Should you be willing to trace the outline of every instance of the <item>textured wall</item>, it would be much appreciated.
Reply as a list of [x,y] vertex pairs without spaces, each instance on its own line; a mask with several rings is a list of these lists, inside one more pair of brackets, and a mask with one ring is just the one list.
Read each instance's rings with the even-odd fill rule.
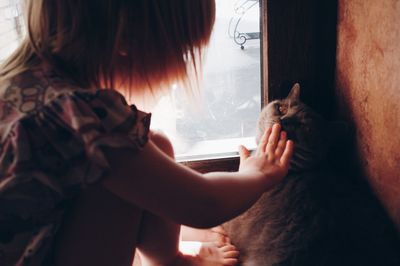
[[357,147],[362,169],[368,177],[371,184],[384,204],[400,230],[400,0],[339,0],[338,19],[337,70],[337,84],[340,109],[356,127]]

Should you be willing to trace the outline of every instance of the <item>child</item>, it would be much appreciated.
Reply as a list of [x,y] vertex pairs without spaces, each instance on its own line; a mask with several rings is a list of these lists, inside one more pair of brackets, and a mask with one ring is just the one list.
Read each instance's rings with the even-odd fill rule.
[[139,250],[143,265],[234,265],[237,261],[237,251],[229,244],[207,249],[210,253],[193,256],[184,255],[178,251],[179,224],[200,228],[212,227],[239,215],[253,204],[261,194],[279,182],[286,174],[293,147],[277,124],[265,132],[255,155],[251,155],[245,147],[240,148],[240,171],[231,173],[217,172],[203,175],[174,162],[171,143],[162,135],[149,132],[150,116],[127,104],[122,94],[134,100],[150,92],[155,95],[174,82],[189,84],[189,73],[197,73],[202,49],[208,42],[214,21],[215,0],[57,0],[27,0],[27,37],[13,55],[5,62],[0,72],[0,265],[131,265],[135,248]]

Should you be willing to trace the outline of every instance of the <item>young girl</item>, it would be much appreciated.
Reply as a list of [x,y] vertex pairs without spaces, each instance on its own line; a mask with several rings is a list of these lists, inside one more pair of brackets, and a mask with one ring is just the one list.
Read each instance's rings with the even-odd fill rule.
[[127,104],[122,94],[134,101],[150,92],[155,95],[174,82],[189,84],[188,77],[199,70],[202,49],[208,42],[213,26],[215,5],[213,0],[57,0],[27,0],[27,37],[13,55],[4,63],[0,72],[0,265],[131,265],[135,248],[139,250],[143,265],[232,265],[236,263],[237,251],[230,245],[208,249],[212,253],[195,256],[184,255],[178,251],[179,224],[200,228],[215,226],[242,213],[256,201],[261,194],[279,182],[286,174],[293,147],[278,125],[266,131],[255,154],[251,155],[245,147],[240,148],[240,171],[231,173],[219,172],[203,175],[174,162],[171,143],[162,135],[149,132],[150,116]]

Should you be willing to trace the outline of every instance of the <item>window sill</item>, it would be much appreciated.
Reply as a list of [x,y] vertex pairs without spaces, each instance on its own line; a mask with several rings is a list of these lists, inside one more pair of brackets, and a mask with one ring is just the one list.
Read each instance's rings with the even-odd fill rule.
[[199,160],[193,161],[184,161],[179,163],[201,173],[216,172],[222,171],[226,172],[230,172],[237,171],[239,167],[239,163],[240,161],[239,156],[235,156],[237,157],[232,157],[216,159]]
[[243,145],[250,150],[254,150],[256,146],[254,139],[254,137],[249,137],[245,138],[235,138],[216,140],[197,142],[187,153],[178,155],[176,161],[195,170],[202,173],[218,171],[237,171],[239,166],[240,158],[239,160],[238,146]]

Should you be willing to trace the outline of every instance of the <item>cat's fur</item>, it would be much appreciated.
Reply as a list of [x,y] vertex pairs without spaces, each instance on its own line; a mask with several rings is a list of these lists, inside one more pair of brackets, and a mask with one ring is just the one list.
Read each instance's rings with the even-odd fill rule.
[[[283,182],[263,195],[254,206],[242,215],[224,225],[233,243],[240,251],[241,265],[252,266],[288,265],[292,266],[353,265],[400,265],[400,260],[395,251],[399,246],[390,245],[382,248],[382,243],[386,243],[385,232],[374,234],[376,224],[386,227],[380,220],[376,223],[367,221],[371,209],[378,209],[378,217],[385,216],[379,207],[369,196],[365,197],[359,184],[352,182],[343,174],[339,176],[330,167],[327,155],[339,133],[343,133],[345,128],[343,123],[328,122],[300,101],[300,86],[296,83],[286,99],[273,101],[263,108],[258,123],[257,141],[265,129],[275,123],[280,123],[289,136],[296,144],[289,172]],[[391,234],[396,234],[395,230],[390,229]],[[388,261],[383,263],[379,256]],[[364,203],[369,207],[363,209]],[[381,226],[380,231],[385,230]]]

